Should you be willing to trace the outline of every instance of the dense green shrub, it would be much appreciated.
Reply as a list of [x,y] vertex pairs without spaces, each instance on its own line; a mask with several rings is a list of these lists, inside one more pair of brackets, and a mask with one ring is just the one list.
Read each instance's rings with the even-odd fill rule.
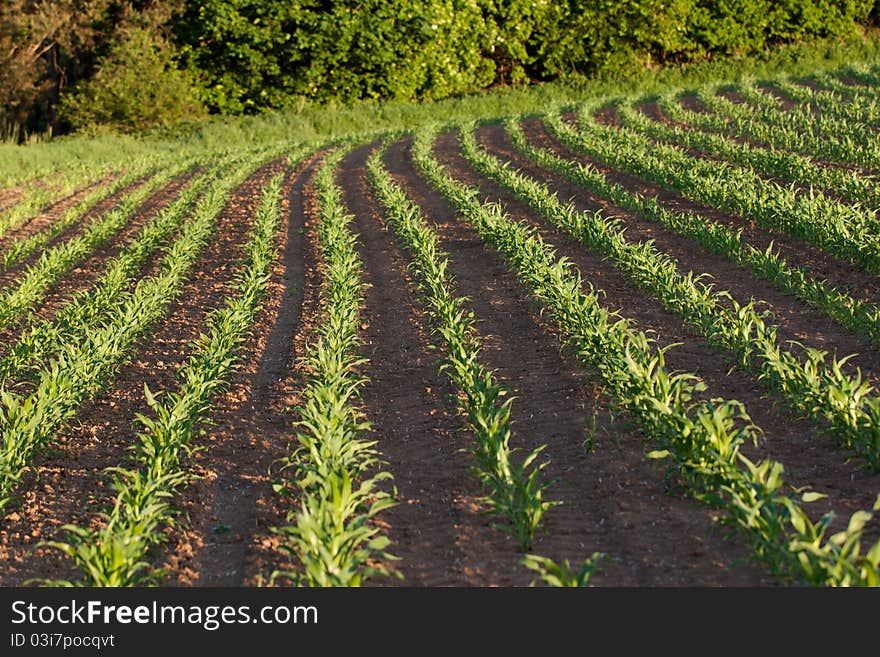
[[59,115],[76,129],[105,125],[123,132],[131,132],[198,116],[205,113],[190,76],[178,68],[173,58],[173,51],[163,39],[146,28],[134,28],[126,33],[125,38],[118,40],[105,57],[101,59],[94,77],[76,86],[73,92],[63,96]]
[[503,83],[554,79],[572,74],[624,74],[645,66],[701,60],[714,54],[751,55],[774,43],[848,34],[872,20],[872,0],[524,0],[189,0],[177,24],[178,42],[188,64],[200,72],[206,103],[214,110],[226,113],[252,112],[287,105],[298,97],[320,100],[395,99],[437,99]]

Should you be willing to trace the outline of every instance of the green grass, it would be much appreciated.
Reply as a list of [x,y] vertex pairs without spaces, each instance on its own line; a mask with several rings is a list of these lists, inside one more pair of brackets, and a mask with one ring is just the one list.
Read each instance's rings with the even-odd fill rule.
[[321,105],[306,103],[285,110],[248,117],[215,117],[146,132],[136,136],[126,136],[105,132],[90,136],[70,135],[24,145],[0,144],[0,188],[67,172],[76,167],[93,168],[152,156],[176,158],[183,152],[195,155],[219,149],[274,140],[321,141],[413,129],[429,121],[476,120],[545,111],[549,108],[599,97],[650,93],[675,87],[697,86],[711,82],[736,82],[745,78],[762,78],[783,75],[804,75],[847,66],[857,62],[875,62],[880,54],[880,34],[872,33],[863,37],[815,41],[810,43],[780,46],[759,56],[722,58],[694,64],[645,71],[625,78],[573,78],[565,81],[500,88],[434,102],[363,102],[351,105],[333,103]]

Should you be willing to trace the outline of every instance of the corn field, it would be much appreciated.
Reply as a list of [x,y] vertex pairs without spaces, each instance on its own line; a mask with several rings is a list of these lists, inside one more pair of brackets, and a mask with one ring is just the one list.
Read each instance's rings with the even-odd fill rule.
[[648,96],[601,97],[536,113],[303,143],[291,141],[122,157],[115,163],[23,172],[0,190],[0,577],[3,586],[879,586],[880,567],[880,67],[856,65],[838,71],[668,90]]

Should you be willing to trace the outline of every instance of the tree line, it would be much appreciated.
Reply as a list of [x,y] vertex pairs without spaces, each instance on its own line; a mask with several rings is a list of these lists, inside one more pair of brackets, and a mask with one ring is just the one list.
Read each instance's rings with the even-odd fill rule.
[[622,76],[639,69],[704,60],[717,55],[750,55],[779,43],[852,34],[878,22],[874,0],[126,0],[0,0],[0,136],[12,137],[51,130],[55,133],[104,125],[121,130],[136,130],[212,113],[241,114],[295,106],[304,102],[440,99],[501,85],[601,74]]

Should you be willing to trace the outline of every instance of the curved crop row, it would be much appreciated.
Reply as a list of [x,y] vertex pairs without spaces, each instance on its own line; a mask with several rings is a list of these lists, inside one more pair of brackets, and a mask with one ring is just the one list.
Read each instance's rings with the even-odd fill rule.
[[473,454],[477,463],[474,471],[490,494],[484,500],[492,512],[506,517],[509,525],[499,525],[517,540],[521,551],[530,549],[536,532],[547,510],[557,503],[543,500],[543,490],[550,484],[540,476],[548,461],[532,466],[545,446],[538,447],[521,460],[512,458],[515,451],[509,445],[511,434],[510,417],[512,401],[505,387],[498,383],[494,375],[479,359],[481,346],[473,314],[465,309],[465,299],[453,295],[453,281],[448,272],[448,255],[439,250],[437,236],[422,219],[420,210],[392,180],[381,164],[382,149],[378,149],[368,162],[369,173],[388,222],[413,259],[410,265],[427,304],[427,313],[444,342],[442,369],[462,393],[461,410],[476,438]]
[[[104,167],[96,169],[81,167],[71,174],[53,177],[53,187],[31,183],[18,202],[0,213],[0,239],[8,233],[20,227],[37,216],[50,205],[58,202],[70,195],[89,187],[98,185],[98,188],[87,192],[87,197],[92,201],[84,206],[85,198],[77,204],[85,209],[106,196],[106,189],[102,183],[109,177],[118,178],[120,174],[111,167]],[[156,162],[152,162],[146,166],[136,166],[125,177],[140,177],[158,168]]]
[[239,158],[220,157],[212,167],[189,183],[172,203],[158,213],[118,255],[108,261],[103,273],[90,288],[79,292],[57,312],[54,318],[31,325],[23,331],[19,340],[10,346],[7,352],[0,360],[0,383],[26,374],[32,364],[57,355],[68,342],[81,340],[101,317],[106,318],[121,308],[130,296],[140,267],[159,247],[169,242],[199,198],[212,183],[222,177]]
[[579,132],[559,121],[550,122],[550,128],[566,143],[613,166],[671,188],[696,201],[735,213],[804,240],[874,272],[880,272],[880,226],[873,212],[858,209],[829,199],[822,195],[806,195],[761,179],[755,174],[719,163],[710,163],[686,155],[678,149],[653,143],[629,130],[602,126],[593,119],[590,105],[584,105],[580,114],[583,130]]
[[384,471],[369,474],[382,464],[374,442],[361,437],[369,428],[357,408],[359,390],[367,380],[357,370],[367,362],[356,354],[361,344],[357,335],[362,298],[361,265],[356,248],[356,236],[347,228],[352,216],[345,213],[333,177],[336,166],[345,153],[340,149],[329,154],[315,178],[319,207],[319,238],[323,259],[323,284],[321,294],[325,316],[301,364],[308,375],[299,414],[298,449],[283,461],[282,472],[293,471],[273,485],[276,492],[293,500],[296,506],[287,514],[289,524],[273,530],[284,539],[280,548],[300,561],[302,571],[274,571],[269,581],[283,577],[311,586],[359,586],[369,578],[394,573],[383,561],[395,558],[384,550],[390,542],[371,521],[382,511],[396,503],[390,494],[379,489],[378,484],[392,476]]
[[877,160],[856,143],[847,142],[815,135],[813,132],[783,123],[763,120],[748,108],[739,105],[717,94],[718,84],[696,90],[696,97],[712,114],[700,114],[700,122],[706,126],[734,137],[745,137],[786,150],[805,154],[833,162],[872,167],[877,166]]
[[182,287],[183,282],[213,233],[216,219],[234,188],[263,161],[275,156],[276,151],[260,153],[213,184],[198,204],[193,219],[186,226],[177,240],[168,250],[156,275],[139,281],[133,292],[113,315],[105,318],[80,340],[66,343],[60,353],[44,365],[35,379],[33,392],[18,394],[0,387],[0,510],[6,506],[36,452],[45,447],[81,406],[111,380],[119,366],[129,358],[137,338],[162,316]]
[[[517,120],[507,120],[505,126],[515,145],[526,155],[537,163],[561,174],[588,190],[649,221],[657,222],[673,232],[693,239],[712,252],[749,269],[754,275],[771,283],[782,292],[793,295],[845,327],[857,332],[873,342],[880,344],[880,310],[877,306],[855,298],[812,276],[805,269],[790,266],[770,247],[763,251],[742,240],[742,229],[735,230],[695,212],[676,212],[663,207],[656,198],[643,196],[611,181],[594,167],[565,159],[546,149],[537,148],[529,143]],[[551,117],[549,121],[560,121]]]
[[[185,459],[194,450],[193,439],[208,417],[213,399],[228,386],[230,377],[238,364],[236,351],[247,338],[267,288],[271,265],[277,254],[275,239],[280,217],[280,194],[284,173],[272,179],[264,188],[246,253],[246,264],[224,306],[210,313],[206,321],[207,329],[192,346],[192,356],[178,371],[180,390],[159,395],[144,389],[152,417],[138,415],[137,421],[141,428],[134,449],[138,468],[114,468],[115,503],[109,513],[103,514],[103,525],[95,529],[69,524],[62,528],[69,533],[68,541],[49,541],[46,545],[59,549],[70,558],[81,572],[83,586],[135,586],[158,581],[164,573],[153,568],[148,559],[148,550],[163,539],[162,527],[172,521],[175,512],[169,501],[191,478]],[[72,586],[71,581],[48,581],[49,585]]]
[[[669,459],[696,497],[725,511],[728,520],[746,534],[756,557],[766,562],[780,579],[800,581],[822,586],[880,585],[880,541],[863,554],[860,544],[862,530],[872,514],[863,510],[853,515],[846,530],[827,536],[831,515],[813,523],[798,502],[782,494],[782,465],[769,459],[755,464],[740,453],[739,447],[745,440],[756,440],[755,430],[740,402],[717,399],[701,402],[691,401],[704,386],[695,375],[669,373],[664,366],[663,351],[654,349],[644,333],[633,331],[630,322],[607,313],[598,302],[599,294],[583,281],[576,269],[530,230],[508,218],[498,205],[479,202],[480,190],[455,182],[429,153],[436,130],[424,129],[418,133],[413,155],[424,176],[460,209],[464,217],[484,239],[503,254],[525,286],[539,299],[562,333],[564,342],[598,373],[619,402],[635,418],[648,438],[659,445],[651,456]],[[816,494],[805,494],[804,501],[816,498]],[[880,496],[874,509],[880,509]]]
[[880,471],[880,398],[858,370],[852,375],[843,370],[848,357],[837,358],[815,348],[801,347],[799,355],[781,347],[777,338],[777,327],[767,322],[765,314],[757,312],[753,303],[740,304],[727,293],[714,291],[712,285],[701,283],[694,273],[682,274],[675,259],[657,250],[651,242],[629,243],[617,220],[604,218],[601,213],[579,213],[570,205],[563,205],[546,186],[513,171],[485,152],[478,150],[471,132],[464,132],[462,140],[466,155],[482,170],[508,187],[556,225],[607,257],[639,286],[648,291],[666,307],[702,333],[710,343],[728,351],[738,366],[753,373],[771,389],[780,393],[794,410],[803,415],[826,424],[826,432],[838,443],[865,459],[874,472]]
[[622,123],[627,127],[655,139],[696,150],[738,165],[791,182],[808,184],[824,190],[829,190],[857,205],[867,205],[872,208],[880,208],[880,193],[875,182],[851,170],[827,167],[816,163],[809,157],[771,147],[753,146],[716,133],[699,131],[690,126],[687,111],[677,104],[671,95],[665,95],[660,103],[662,108],[673,108],[669,117],[688,126],[671,125],[651,119],[634,109],[635,100],[621,101],[615,105]]
[[38,260],[0,296],[0,329],[9,326],[29,308],[40,300],[71,266],[120,231],[132,217],[141,202],[164,184],[190,168],[192,163],[186,162],[180,165],[165,169],[122,199],[119,205],[109,211],[102,217],[89,225],[83,233],[44,251]]

